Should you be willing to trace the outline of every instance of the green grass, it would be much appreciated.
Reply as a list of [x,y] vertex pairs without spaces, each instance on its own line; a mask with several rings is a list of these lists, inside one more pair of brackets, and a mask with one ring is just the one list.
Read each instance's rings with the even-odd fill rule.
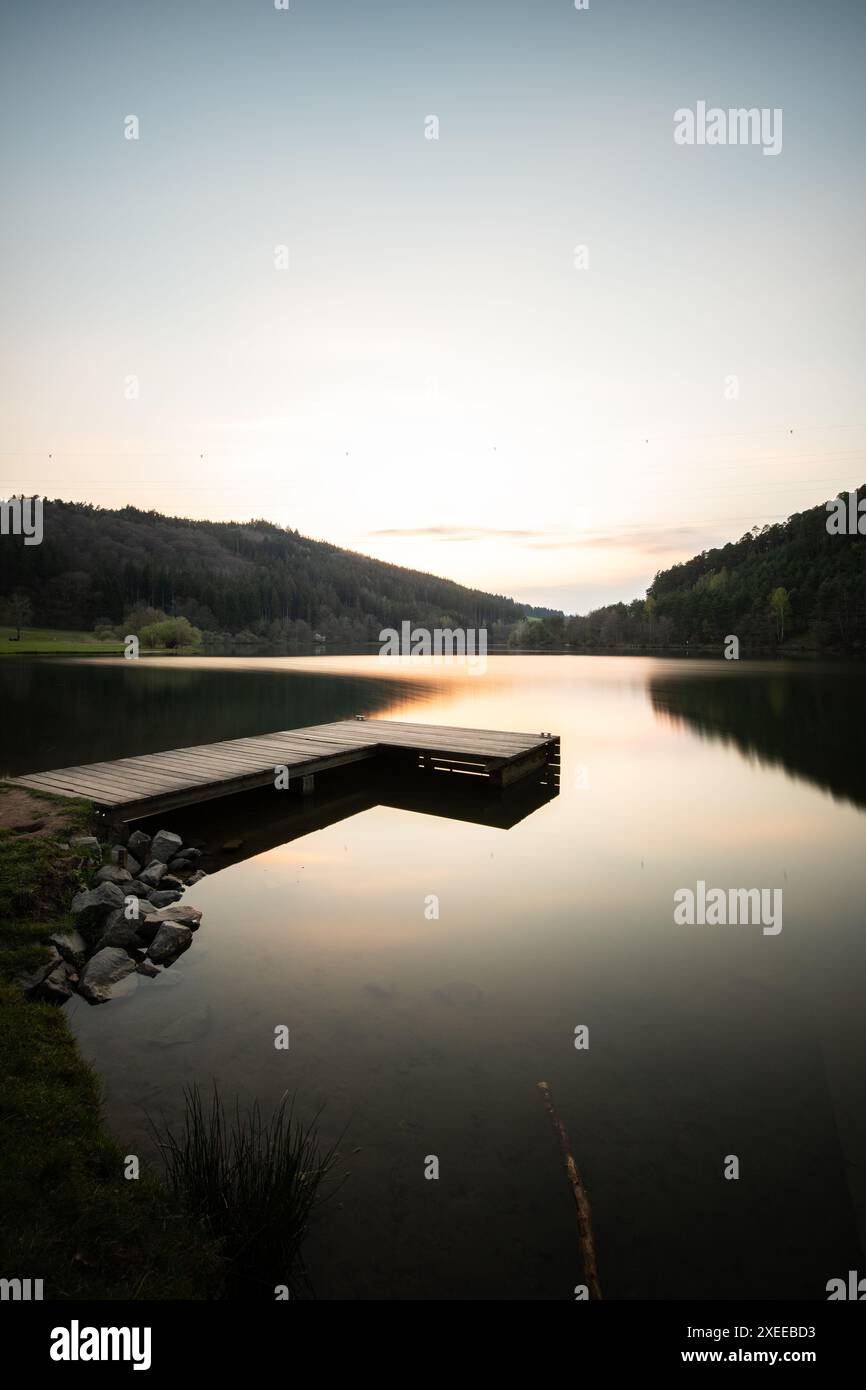
[[[67,843],[74,833],[95,833],[91,803],[29,792],[26,829],[0,829],[0,1278],[43,1279],[45,1299],[273,1299],[276,1285],[287,1285],[293,1295],[306,1290],[301,1246],[335,1158],[334,1149],[320,1153],[315,1126],[297,1122],[286,1096],[266,1123],[256,1105],[243,1116],[236,1105],[230,1122],[216,1089],[207,1108],[194,1087],[186,1092],[185,1123],[178,1134],[152,1127],[166,1166],[164,1176],[142,1171],[138,1180],[124,1178],[125,1153],[103,1128],[97,1077],[80,1056],[61,1007],[27,998],[13,980],[48,959],[49,932],[72,924],[68,907],[75,892],[86,885],[94,867]],[[49,811],[60,817],[51,835],[31,833]],[[13,789],[0,782],[0,802]]]
[[62,805],[66,822],[56,839],[0,829],[0,1278],[43,1278],[45,1299],[198,1299],[222,1296],[225,1267],[213,1238],[186,1215],[166,1185],[145,1174],[136,1181],[123,1178],[124,1154],[103,1128],[97,1079],[80,1055],[61,1008],[27,999],[12,981],[17,972],[34,968],[48,956],[44,940],[50,931],[69,922],[67,906],[84,877],[80,859],[74,850],[61,848],[59,837],[90,829],[91,809],[87,803],[67,801],[33,793],[35,820],[42,802]]
[[242,1114],[236,1100],[231,1122],[215,1084],[207,1106],[195,1085],[185,1090],[185,1118],[179,1134],[152,1124],[153,1134],[164,1157],[168,1184],[178,1203],[218,1244],[226,1264],[227,1296],[234,1299],[272,1299],[277,1286],[285,1286],[292,1296],[304,1291],[306,1283],[301,1249],[312,1214],[322,1199],[322,1186],[335,1162],[335,1151],[320,1152],[315,1123],[305,1126],[296,1120],[288,1094],[284,1094],[268,1123],[263,1120],[258,1104]]
[[92,633],[54,629],[22,628],[20,641],[16,640],[16,628],[0,627],[0,654],[77,654],[122,653],[124,644],[116,640],[100,641]]
[[[0,655],[19,655],[42,654],[71,655],[123,654],[124,643],[116,639],[100,640],[92,633],[71,630],[22,628],[20,641],[16,640],[16,628],[0,627]],[[175,649],[163,647],[141,647],[140,655],[175,653]],[[186,645],[177,654],[196,653],[201,650],[201,644]]]

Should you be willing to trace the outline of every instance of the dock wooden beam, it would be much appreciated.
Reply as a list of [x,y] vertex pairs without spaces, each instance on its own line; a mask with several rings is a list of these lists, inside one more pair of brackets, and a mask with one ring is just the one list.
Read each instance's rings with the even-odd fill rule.
[[559,780],[559,739],[554,735],[482,730],[384,720],[354,719],[263,735],[33,773],[10,780],[12,784],[69,797],[87,798],[114,821],[124,822],[274,783],[277,768],[288,768],[289,784],[306,796],[313,792],[317,773],[348,764],[384,759],[427,772],[483,777],[502,787],[548,769],[551,780]]

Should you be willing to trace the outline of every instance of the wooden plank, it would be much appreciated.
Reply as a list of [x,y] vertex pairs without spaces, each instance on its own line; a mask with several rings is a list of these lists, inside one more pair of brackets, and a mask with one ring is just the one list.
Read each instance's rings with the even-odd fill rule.
[[69,785],[57,782],[46,781],[42,778],[17,778],[15,783],[60,796],[82,798],[93,801],[98,805],[118,804],[123,801],[123,796],[119,792],[116,796],[103,788],[97,789],[81,785]]
[[[250,768],[272,766],[277,763],[291,762],[300,763],[321,756],[326,756],[335,751],[347,749],[347,745],[337,744],[318,744],[314,745],[292,744],[268,744],[253,750],[229,750],[223,755],[209,754],[202,757],[196,753],[174,754],[174,758],[190,758],[202,763],[213,765],[221,761],[228,766],[244,766]],[[367,745],[354,745],[359,749]]]
[[547,753],[545,748],[529,751],[520,757],[511,760],[498,769],[494,775],[497,784],[505,787],[535,771],[540,771],[547,765]]
[[[169,768],[149,762],[132,760],[121,760],[113,765],[97,765],[92,768],[85,767],[81,769],[65,769],[61,770],[65,775],[73,777],[85,776],[101,780],[118,781],[134,787],[140,782],[145,784],[162,781],[166,777],[171,778],[172,773]],[[182,777],[184,772],[180,770],[174,775]]]
[[354,747],[360,748],[367,746],[365,742],[355,741],[352,745],[345,741],[309,740],[269,740],[257,742],[255,748],[241,749],[228,749],[229,753],[233,756],[253,758],[257,761],[267,761],[269,756],[286,754],[299,758],[326,755],[338,748],[347,750]]
[[446,730],[440,736],[426,735],[413,738],[407,735],[389,736],[385,738],[372,738],[364,742],[385,747],[456,751],[505,757],[514,752],[525,751],[524,747],[517,749],[510,749],[491,741],[448,738]]
[[399,721],[363,719],[341,721],[215,743],[210,743],[30,774],[11,781],[61,795],[85,797],[112,809],[133,807],[135,816],[145,815],[145,808],[176,806],[266,784],[272,779],[274,766],[286,766],[303,776],[384,753],[416,755],[419,765],[436,771],[490,776],[504,786],[559,758],[559,742],[557,736],[464,728]]
[[59,769],[55,772],[36,774],[60,778],[71,784],[86,780],[89,784],[108,786],[118,785],[127,787],[134,792],[140,783],[147,785],[151,782],[160,782],[165,779],[156,777],[151,773],[140,774],[134,769],[129,769],[126,764],[119,764],[114,767],[107,765],[96,765],[79,769]]
[[[124,803],[114,803],[111,809],[123,820],[139,819],[168,810],[191,804],[269,785],[273,778],[273,769],[269,768],[261,772],[252,773],[242,777],[198,787],[191,787]],[[353,753],[324,759],[313,765],[313,772],[322,771],[357,759]]]
[[[537,746],[542,739],[524,735],[510,735],[503,739],[496,733],[466,730],[454,730],[446,726],[424,726],[402,725],[392,721],[354,721],[335,730],[338,742],[351,735],[351,740],[360,743],[378,742],[386,746],[405,746],[446,749],[453,751],[485,753],[502,757]],[[269,735],[268,740],[274,740],[277,736]]]
[[472,735],[446,729],[420,731],[414,735],[402,734],[396,736],[384,735],[382,741],[387,743],[398,742],[408,742],[420,745],[427,744],[435,745],[446,742],[452,745],[468,748],[491,748],[504,753],[524,751],[539,744],[542,740],[527,739],[521,740],[501,739],[492,734],[479,733]]
[[[193,755],[188,755],[185,763],[167,767],[162,755],[156,754],[137,759],[123,759],[114,764],[97,764],[42,774],[34,774],[46,788],[69,794],[75,793],[114,804],[146,799],[148,795],[220,783],[229,785],[239,776],[256,775],[262,785],[273,776],[274,761],[267,757],[201,765]],[[305,753],[295,758],[284,749],[278,762],[299,766],[321,762],[321,755]],[[358,755],[367,755],[367,750],[358,750]]]
[[258,788],[267,785],[269,779],[259,774],[252,774],[246,777],[226,782],[207,784],[200,787],[189,787],[174,791],[168,791],[162,795],[152,795],[136,801],[115,803],[109,808],[121,820],[136,820],[165,811]]
[[125,769],[119,769],[116,775],[105,773],[88,774],[86,770],[71,776],[63,775],[71,785],[87,784],[107,790],[117,789],[136,795],[149,790],[157,791],[172,785],[181,785],[190,779],[179,775],[174,777],[164,774],[160,776],[152,775],[137,775]]
[[94,764],[77,767],[51,769],[28,775],[38,775],[62,777],[67,780],[73,780],[83,778],[95,781],[126,781],[122,768],[117,768],[110,764]]
[[213,754],[203,757],[193,754],[176,754],[161,756],[143,764],[143,771],[170,775],[174,773],[183,775],[193,770],[199,770],[205,774],[228,775],[235,771],[252,770],[263,767],[268,759],[226,757],[218,758]]
[[[471,727],[428,724],[383,720],[366,720],[360,721],[372,727],[403,729],[412,732],[424,733],[441,731],[450,734],[464,734],[471,737],[480,736],[494,737],[498,739],[511,740],[529,745],[540,740],[545,736],[540,733],[476,729]],[[546,737],[553,738],[553,734]]]

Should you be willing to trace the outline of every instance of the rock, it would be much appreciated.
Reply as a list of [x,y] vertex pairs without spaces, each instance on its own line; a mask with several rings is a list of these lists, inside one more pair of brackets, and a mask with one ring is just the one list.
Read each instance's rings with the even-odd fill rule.
[[126,855],[126,861],[124,866],[133,878],[137,877],[143,866],[136,857],[130,853],[125,846],[117,845],[112,848],[111,855],[111,862],[119,865],[121,852]]
[[113,910],[105,920],[103,924],[103,931],[107,933],[114,928],[127,922],[125,904],[123,907]]
[[182,847],[182,841],[180,837],[172,832],[160,830],[153,839],[150,846],[151,862],[157,860],[167,865],[169,861],[179,853]]
[[82,964],[86,956],[88,948],[84,939],[78,931],[72,930],[67,932],[57,932],[48,937],[51,944],[65,961],[77,967]]
[[205,870],[198,870],[192,875],[191,875],[187,881],[187,886],[192,886],[206,877],[208,876]]
[[110,882],[103,882],[98,887],[76,894],[72,901],[71,910],[76,917],[78,925],[84,928],[100,925],[112,911],[123,907],[124,897],[120,887]]
[[147,904],[147,909],[143,909],[144,920],[148,922],[167,923],[182,923],[194,931],[198,928],[202,917],[202,911],[189,905],[183,904],[177,904],[159,909],[149,910],[151,905]]
[[131,954],[144,948],[137,931],[137,923],[125,919],[121,912],[118,920],[109,919],[106,925],[106,929],[95,947],[95,953],[109,947],[119,947]]
[[192,944],[192,930],[187,926],[172,922],[162,922],[153,941],[148,949],[147,956],[153,963],[169,966]]
[[178,901],[182,896],[182,890],[169,889],[171,890],[161,890],[153,892],[150,896],[150,902],[158,909],[162,908]]
[[95,883],[114,883],[120,885],[132,882],[133,876],[127,869],[123,869],[116,865],[110,864],[101,867],[95,875]]
[[127,896],[133,896],[144,899],[149,899],[155,890],[149,887],[137,878],[129,884],[124,886],[124,891]]
[[45,977],[35,991],[39,998],[62,1004],[71,997],[79,980],[77,972],[65,960],[58,965]]
[[143,918],[135,924],[135,930],[138,940],[143,947],[147,946],[152,942],[158,931],[161,923],[157,917],[151,918]]
[[136,881],[152,889],[157,888],[161,880],[167,872],[167,867],[165,863],[157,860],[152,862],[149,866],[140,873]]
[[141,830],[136,830],[130,834],[126,847],[128,852],[133,854],[143,863],[147,862],[150,853],[151,841],[151,837]]
[[243,846],[244,841],[240,839],[225,841],[221,847],[222,851],[231,852],[239,849]]
[[177,877],[169,872],[167,872],[160,881],[160,890],[167,890],[182,891],[184,886],[183,882]]
[[32,993],[62,962],[62,958],[57,949],[52,947],[49,959],[31,972],[21,973],[15,977],[15,984],[26,993]]
[[181,874],[189,872],[201,858],[202,854],[200,850],[184,849],[181,853],[169,862],[169,872]]
[[139,973],[151,978],[159,976],[162,972],[159,968],[147,960],[136,962],[135,970]]
[[78,991],[90,1004],[97,1004],[108,1001],[111,997],[112,988],[129,974],[135,970],[135,964],[124,949],[117,947],[107,947],[100,950],[88,961],[81,974],[79,981]]
[[82,853],[86,853],[101,860],[102,856],[102,852],[101,847],[97,838],[93,836],[75,836],[70,838],[70,847]]

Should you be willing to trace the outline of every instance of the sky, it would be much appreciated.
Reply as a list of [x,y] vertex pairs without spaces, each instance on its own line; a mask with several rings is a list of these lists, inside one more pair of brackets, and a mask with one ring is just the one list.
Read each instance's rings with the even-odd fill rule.
[[[571,612],[641,595],[657,570],[866,481],[866,268],[863,257],[866,5],[859,0],[593,0],[581,11],[569,0],[295,0],[278,10],[272,0],[47,0],[0,3],[0,166],[3,172],[0,496],[17,491],[222,520],[262,517],[367,554]],[[674,112],[707,107],[781,110],[782,149],[772,156],[755,144],[676,144]]]

